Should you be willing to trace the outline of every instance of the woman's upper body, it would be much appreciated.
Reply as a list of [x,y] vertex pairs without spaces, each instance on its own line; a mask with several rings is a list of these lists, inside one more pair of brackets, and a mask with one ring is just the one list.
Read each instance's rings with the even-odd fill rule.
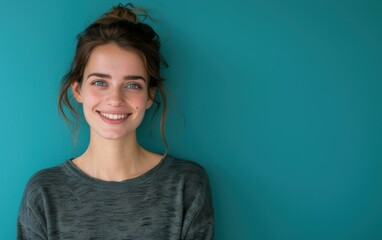
[[213,231],[213,214],[210,189],[207,174],[201,166],[191,161],[179,160],[167,155],[152,169],[138,177],[119,182],[99,180],[86,174],[75,165],[71,159],[56,167],[40,171],[32,177],[26,188],[18,220],[18,239],[212,239]]
[[[81,155],[57,167],[42,171],[33,176],[26,188],[18,219],[18,239],[211,239],[213,235],[213,213],[210,189],[206,172],[196,163],[174,159],[166,154],[162,155],[148,151],[139,144],[136,132],[145,116],[146,111],[155,103],[159,108],[162,103],[161,133],[167,150],[167,145],[164,136],[164,122],[166,110],[166,101],[160,69],[161,65],[167,65],[160,53],[159,37],[149,25],[142,23],[134,12],[140,10],[128,5],[118,5],[79,34],[76,52],[70,69],[63,79],[59,97],[59,109],[66,119],[64,104],[76,117],[77,113],[70,100],[69,91],[80,106],[90,130],[90,140],[87,150]],[[161,102],[156,98],[160,94]]]

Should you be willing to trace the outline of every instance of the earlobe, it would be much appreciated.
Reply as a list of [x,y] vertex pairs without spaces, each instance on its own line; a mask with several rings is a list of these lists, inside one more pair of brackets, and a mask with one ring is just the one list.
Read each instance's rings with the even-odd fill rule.
[[154,88],[150,90],[149,93],[150,95],[148,100],[146,104],[146,109],[149,109],[152,105],[153,104],[156,90],[155,88]]
[[148,109],[152,106],[153,102],[154,101],[150,98],[149,98],[146,104],[146,109]]
[[81,90],[80,86],[81,87],[79,82],[75,81],[76,82],[73,82],[71,86],[72,90],[73,97],[78,101],[76,102],[82,103]]

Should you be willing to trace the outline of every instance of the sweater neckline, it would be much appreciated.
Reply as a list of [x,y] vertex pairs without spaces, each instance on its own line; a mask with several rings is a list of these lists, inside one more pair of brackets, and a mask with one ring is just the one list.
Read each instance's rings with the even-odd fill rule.
[[107,188],[123,188],[136,186],[143,183],[148,181],[158,174],[162,169],[166,168],[168,164],[172,161],[172,157],[166,154],[162,158],[158,164],[146,172],[136,177],[128,179],[121,181],[107,181],[92,177],[87,174],[77,167],[72,161],[74,158],[67,160],[63,165],[70,171],[72,175],[81,179],[85,183],[96,187]]

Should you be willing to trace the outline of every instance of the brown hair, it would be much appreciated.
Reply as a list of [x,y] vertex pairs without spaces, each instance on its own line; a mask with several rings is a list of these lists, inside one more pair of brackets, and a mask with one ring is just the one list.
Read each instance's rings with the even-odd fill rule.
[[[143,57],[149,77],[148,84],[148,96],[156,103],[156,107],[154,111],[153,118],[157,115],[162,103],[162,111],[160,123],[160,132],[167,151],[167,144],[164,130],[167,106],[165,92],[163,84],[164,79],[160,76],[160,67],[168,67],[167,63],[160,53],[160,43],[158,34],[147,24],[142,22],[149,16],[145,10],[135,7],[131,4],[124,5],[120,4],[114,7],[89,26],[81,33],[77,37],[78,40],[75,55],[70,68],[62,80],[59,93],[58,106],[60,114],[64,117],[67,122],[72,125],[74,123],[75,135],[77,134],[78,128],[78,115],[69,98],[68,93],[71,86],[75,81],[82,83],[83,75],[85,67],[92,52],[96,47],[110,43],[116,44],[120,47],[127,49],[134,50]],[[157,100],[149,91],[154,89],[158,90],[162,101]],[[70,120],[64,110],[66,106],[75,118],[74,122]]]

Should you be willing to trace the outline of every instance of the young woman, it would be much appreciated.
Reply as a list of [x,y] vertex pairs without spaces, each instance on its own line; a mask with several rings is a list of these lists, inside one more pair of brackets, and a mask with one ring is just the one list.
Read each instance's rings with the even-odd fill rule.
[[146,110],[156,104],[158,108],[160,102],[155,100],[155,96],[161,96],[163,107],[161,123],[161,132],[165,143],[163,127],[166,110],[166,101],[160,67],[166,64],[159,51],[160,45],[158,36],[150,26],[140,21],[136,8],[131,5],[118,5],[79,34],[76,52],[70,69],[63,79],[59,97],[59,109],[67,120],[64,110],[65,105],[76,117],[77,113],[68,96],[70,90],[76,101],[82,105],[85,118],[90,127],[90,141],[87,150],[80,156],[69,160],[56,167],[40,171],[33,176],[26,187],[18,218],[18,239],[169,239],[212,239],[214,226],[213,212],[210,189],[207,175],[203,168],[194,162],[177,159],[165,153],[163,155],[146,150],[137,141],[136,130],[144,118]]

